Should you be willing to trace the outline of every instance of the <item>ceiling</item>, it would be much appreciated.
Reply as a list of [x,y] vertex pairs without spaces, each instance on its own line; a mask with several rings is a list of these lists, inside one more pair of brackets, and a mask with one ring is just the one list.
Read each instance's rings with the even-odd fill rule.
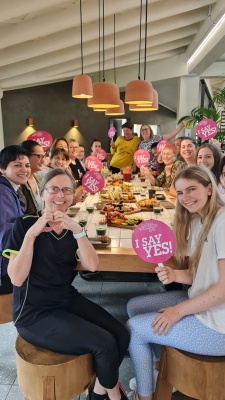
[[[80,19],[79,0],[0,0],[0,88],[4,91],[68,80],[81,73]],[[206,53],[188,68],[187,60],[207,33],[225,12],[225,0],[148,0],[148,14],[146,60],[147,70],[146,79],[150,80],[159,93],[159,101],[172,110],[176,111],[176,99],[180,77],[196,74],[208,80],[209,87],[212,92],[225,87],[225,33],[214,38]],[[116,81],[120,88],[124,88],[129,80],[138,79],[138,73],[140,25],[140,0],[104,0],[104,69],[106,81]],[[83,63],[84,73],[92,76],[93,81],[99,80],[99,0],[82,0]],[[145,0],[143,2],[141,44],[141,79],[144,79],[143,72],[145,23]],[[102,0],[100,0],[101,49],[100,54],[101,61],[100,69],[102,73],[103,44],[102,21]],[[114,72],[114,13],[115,15],[115,56],[116,78]]]

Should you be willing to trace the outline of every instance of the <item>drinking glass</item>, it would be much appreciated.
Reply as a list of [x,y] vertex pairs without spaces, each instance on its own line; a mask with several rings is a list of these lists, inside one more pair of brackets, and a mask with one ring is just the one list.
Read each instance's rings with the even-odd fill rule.
[[91,203],[86,203],[86,209],[89,214],[92,214],[94,211],[94,205]]
[[106,234],[107,230],[107,225],[105,224],[96,223],[95,225],[96,227],[96,233],[97,237],[100,237]]
[[88,212],[79,212],[79,220],[80,226],[81,224],[84,228],[87,224],[88,214]]

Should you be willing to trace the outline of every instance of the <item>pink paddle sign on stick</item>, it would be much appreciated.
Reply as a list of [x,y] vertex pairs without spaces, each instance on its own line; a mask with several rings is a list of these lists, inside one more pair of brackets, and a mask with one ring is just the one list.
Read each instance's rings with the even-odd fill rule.
[[105,183],[104,178],[100,172],[94,171],[89,171],[83,176],[82,181],[82,185],[87,192],[90,193],[96,193],[100,191],[104,186]]
[[93,171],[100,171],[102,168],[102,162],[95,156],[88,156],[85,160],[85,166],[88,170]]
[[218,127],[216,122],[214,120],[210,119],[203,119],[202,121],[198,122],[195,129],[196,129],[196,134],[201,138],[205,140],[208,140],[212,138],[216,135],[218,131]]
[[164,223],[158,220],[150,219],[151,220],[146,220],[139,224],[135,229],[132,236],[132,246],[137,255],[142,259],[150,263],[155,263],[160,265],[161,267],[163,262],[169,259],[173,254],[175,250],[176,244],[175,236],[170,228]]
[[166,145],[171,144],[166,140],[162,140],[158,142],[157,147],[157,151],[158,153],[162,153],[163,150]]
[[135,163],[139,168],[142,167],[147,166],[150,159],[150,155],[147,150],[141,149],[139,150],[137,150],[134,154],[134,159]]
[[53,141],[51,134],[45,131],[36,131],[34,132],[28,136],[27,140],[31,140],[35,141],[46,151],[51,145]]
[[101,161],[103,161],[106,157],[107,156],[105,151],[102,149],[98,149],[94,154],[95,158],[96,157]]
[[111,127],[110,129],[109,127],[108,133],[108,137],[111,139],[115,136],[116,132],[116,128],[115,127]]

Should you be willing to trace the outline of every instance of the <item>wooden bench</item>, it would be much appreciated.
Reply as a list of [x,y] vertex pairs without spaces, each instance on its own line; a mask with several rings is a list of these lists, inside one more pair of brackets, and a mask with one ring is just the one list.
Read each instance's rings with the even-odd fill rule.
[[18,383],[21,391],[26,400],[70,400],[82,393],[90,387],[95,377],[93,365],[92,355],[88,354],[77,356],[59,354],[30,344],[18,335],[16,342],[16,360]]
[[2,324],[7,323],[12,321],[12,293],[8,293],[10,294],[4,294],[0,295],[0,324]]
[[154,400],[171,400],[172,391],[173,387],[188,396],[201,400],[225,400],[225,356],[221,357],[211,356],[202,356],[186,352],[170,347],[165,346],[162,351],[159,373],[156,386],[156,390],[154,396]]

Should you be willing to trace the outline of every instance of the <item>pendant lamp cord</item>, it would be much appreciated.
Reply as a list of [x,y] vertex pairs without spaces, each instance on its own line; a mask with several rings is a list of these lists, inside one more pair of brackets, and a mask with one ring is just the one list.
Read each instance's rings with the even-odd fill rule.
[[82,0],[80,0],[80,31],[81,47],[81,72],[83,76],[83,41],[82,26]]
[[101,75],[100,71],[101,67],[101,58],[100,54],[101,48],[101,37],[100,39],[101,34],[101,30],[100,17],[101,13],[100,12],[100,0],[98,0],[99,12],[99,83],[101,80]]
[[116,85],[116,72],[115,57],[115,13],[114,15],[114,82]]
[[145,43],[144,58],[144,80],[146,80],[146,57],[147,41],[147,23],[148,7],[148,0],[146,0],[145,21]]
[[102,4],[103,16],[102,28],[103,34],[103,82],[105,82],[105,75],[104,66],[105,62],[104,51],[104,0],[102,0]]
[[142,79],[141,78],[140,73],[140,66],[141,50],[141,33],[142,17],[142,0],[140,0],[140,27],[139,42],[139,56],[138,71],[138,80]]

